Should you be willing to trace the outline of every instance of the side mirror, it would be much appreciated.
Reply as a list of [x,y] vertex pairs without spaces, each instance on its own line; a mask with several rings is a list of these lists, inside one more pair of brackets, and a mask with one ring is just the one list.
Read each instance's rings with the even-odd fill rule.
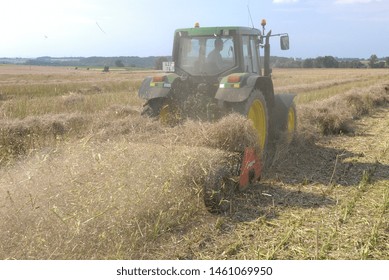
[[280,42],[281,50],[289,50],[289,37],[288,35],[284,35],[280,37]]

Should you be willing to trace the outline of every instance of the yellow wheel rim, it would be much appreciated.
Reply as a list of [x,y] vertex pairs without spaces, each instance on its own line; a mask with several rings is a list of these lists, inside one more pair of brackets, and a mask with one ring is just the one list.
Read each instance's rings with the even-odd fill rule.
[[164,125],[168,125],[171,113],[170,110],[169,105],[165,104],[164,104],[161,109],[160,112],[160,122]]
[[159,117],[161,124],[166,125],[174,125],[178,124],[181,118],[181,115],[178,109],[178,108],[173,105],[168,103],[169,102],[165,102],[161,108]]
[[255,100],[251,105],[251,106],[248,113],[248,117],[253,123],[254,127],[258,133],[258,142],[261,149],[261,153],[263,152],[265,147],[266,141],[267,130],[266,113],[264,106],[260,100]]
[[287,127],[287,131],[288,135],[287,134],[288,143],[290,143],[293,139],[295,131],[295,111],[293,107],[290,107],[288,113]]

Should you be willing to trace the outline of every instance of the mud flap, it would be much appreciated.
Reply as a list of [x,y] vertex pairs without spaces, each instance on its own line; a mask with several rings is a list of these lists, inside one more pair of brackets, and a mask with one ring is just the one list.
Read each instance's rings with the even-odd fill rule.
[[262,165],[261,161],[253,147],[247,147],[245,149],[242,163],[241,168],[239,182],[239,189],[242,190],[246,189],[250,184],[260,179],[262,170]]

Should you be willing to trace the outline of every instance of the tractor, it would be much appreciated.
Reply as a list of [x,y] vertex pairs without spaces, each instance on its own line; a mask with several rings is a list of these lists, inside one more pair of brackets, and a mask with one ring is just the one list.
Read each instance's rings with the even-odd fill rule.
[[[261,21],[262,30],[252,27],[236,27],[232,26],[218,27],[201,27],[197,22],[193,28],[176,29],[174,35],[172,61],[164,64],[166,72],[144,78],[139,90],[139,97],[145,100],[142,114],[150,117],[157,118],[163,123],[169,125],[175,125],[188,118],[207,121],[213,121],[233,112],[241,114],[251,120],[258,135],[259,150],[247,147],[241,157],[239,172],[239,189],[242,190],[260,179],[263,165],[277,134],[284,135],[289,143],[293,140],[296,129],[296,111],[294,100],[295,94],[274,94],[272,78],[272,70],[270,66],[270,38],[276,36],[280,38],[280,46],[282,50],[289,50],[289,37],[287,33],[272,35],[271,31],[265,32],[266,20]],[[228,175],[218,173],[207,182],[208,188],[204,191],[206,206],[211,209],[225,209],[229,207],[227,195],[231,192],[227,189]]]

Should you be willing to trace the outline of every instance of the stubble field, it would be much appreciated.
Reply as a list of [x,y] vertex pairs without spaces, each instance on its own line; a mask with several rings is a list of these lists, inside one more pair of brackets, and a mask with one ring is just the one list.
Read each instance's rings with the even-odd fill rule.
[[250,123],[239,116],[231,116],[213,124],[189,121],[175,127],[164,127],[156,121],[139,116],[142,102],[137,96],[137,90],[143,78],[153,73],[119,70],[103,73],[99,70],[22,66],[0,66],[0,259],[389,259],[389,151],[389,70],[351,69],[273,70],[273,80],[276,93],[295,92],[298,115],[298,136],[291,146],[278,145],[270,162],[266,167],[261,182],[244,192],[237,193],[230,214],[208,213],[202,200],[202,183],[215,167],[227,164],[234,156],[233,150],[241,143],[250,142],[252,134]]

